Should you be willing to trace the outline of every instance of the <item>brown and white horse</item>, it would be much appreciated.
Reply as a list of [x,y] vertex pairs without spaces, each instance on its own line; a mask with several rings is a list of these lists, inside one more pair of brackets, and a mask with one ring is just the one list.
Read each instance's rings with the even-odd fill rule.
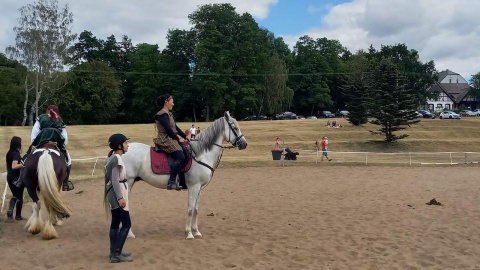
[[[61,152],[57,150],[54,144],[46,144],[29,155],[25,162],[21,177],[34,204],[32,213],[25,226],[26,230],[30,233],[35,234],[42,233],[42,239],[47,240],[57,238],[58,235],[53,225],[60,225],[60,218],[67,218],[71,216],[71,211],[62,200],[60,191],[64,179],[68,177],[67,172],[67,165],[65,161],[65,157]],[[39,211],[41,206],[45,208],[47,215],[44,222]]]

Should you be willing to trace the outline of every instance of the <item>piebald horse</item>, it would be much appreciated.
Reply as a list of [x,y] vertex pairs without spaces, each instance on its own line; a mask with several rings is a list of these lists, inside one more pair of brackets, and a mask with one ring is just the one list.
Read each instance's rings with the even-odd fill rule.
[[[57,150],[54,144],[46,144],[35,151],[25,160],[24,169],[22,167],[21,178],[27,189],[29,195],[34,202],[32,214],[25,225],[25,229],[32,234],[42,233],[42,239],[49,240],[59,237],[53,225],[61,225],[61,218],[67,218],[71,216],[71,211],[63,201],[60,192],[63,181],[67,177],[67,165],[65,161],[65,157],[61,152]],[[45,207],[47,215],[45,223],[41,216],[40,207]]]
[[[199,203],[201,192],[211,180],[215,170],[218,166],[225,148],[237,148],[241,151],[247,147],[247,142],[241,131],[238,123],[234,118],[230,116],[229,112],[225,112],[224,116],[216,120],[208,127],[196,136],[194,140],[190,141],[193,159],[191,168],[185,174],[186,184],[188,188],[188,204],[186,225],[185,229],[186,239],[192,239],[202,236],[198,228],[198,219]],[[158,175],[153,173],[151,168],[150,149],[152,146],[140,143],[130,143],[128,152],[123,155],[123,159],[127,170],[127,181],[130,192],[136,180],[142,180],[154,187],[162,189],[166,189],[169,175]],[[225,141],[229,142],[233,145],[226,147],[221,145]],[[131,230],[129,236],[135,238]]]

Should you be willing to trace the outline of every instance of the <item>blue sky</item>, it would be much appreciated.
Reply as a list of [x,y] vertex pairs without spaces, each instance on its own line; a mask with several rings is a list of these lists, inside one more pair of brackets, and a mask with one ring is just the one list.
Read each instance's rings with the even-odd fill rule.
[[257,18],[258,25],[268,29],[277,35],[294,35],[306,31],[315,26],[322,26],[322,22],[321,18],[326,15],[331,7],[345,2],[349,2],[351,1],[334,0],[330,1],[326,0],[309,0],[283,1],[281,0],[270,8],[270,12],[267,18],[263,19]]
[[[467,78],[480,71],[480,17],[477,12],[480,8],[480,1],[468,0],[451,0],[447,1],[431,0],[265,0],[138,0],[84,0],[78,1],[58,0],[61,6],[68,4],[74,15],[73,32],[80,33],[85,30],[91,31],[96,36],[103,39],[113,34],[119,39],[126,34],[135,45],[141,42],[156,44],[162,49],[166,46],[166,37],[168,29],[190,29],[188,15],[197,9],[198,5],[217,3],[231,3],[239,13],[247,12],[254,16],[259,25],[282,37],[291,49],[302,35],[307,35],[315,39],[324,37],[338,41],[352,52],[362,49],[366,49],[371,45],[378,49],[383,45],[392,45],[404,42],[409,49],[414,49],[418,51],[423,62],[434,60],[437,70],[452,70]],[[18,9],[34,0],[9,0],[2,3],[0,11],[0,51],[15,43],[13,27],[17,25]]]

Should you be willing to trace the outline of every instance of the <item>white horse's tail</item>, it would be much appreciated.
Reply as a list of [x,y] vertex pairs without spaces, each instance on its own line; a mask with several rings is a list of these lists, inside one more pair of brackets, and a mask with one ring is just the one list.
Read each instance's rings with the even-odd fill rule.
[[110,205],[107,199],[107,195],[105,190],[104,193],[103,204],[106,216],[107,221],[109,221],[111,217],[111,214]]
[[55,213],[59,214],[66,217],[71,217],[71,211],[65,204],[61,199],[60,189],[57,178],[55,172],[52,158],[48,151],[44,151],[42,155],[40,156],[37,167],[37,173],[41,197],[44,199],[44,203],[46,207]]

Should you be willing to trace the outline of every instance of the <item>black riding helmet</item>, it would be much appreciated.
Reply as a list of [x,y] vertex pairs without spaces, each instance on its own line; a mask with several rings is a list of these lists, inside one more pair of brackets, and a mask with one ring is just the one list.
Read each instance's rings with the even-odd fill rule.
[[122,146],[125,141],[130,140],[126,136],[120,133],[116,133],[116,134],[111,135],[109,139],[109,146],[112,150],[116,151],[117,150],[123,150],[123,146]]

